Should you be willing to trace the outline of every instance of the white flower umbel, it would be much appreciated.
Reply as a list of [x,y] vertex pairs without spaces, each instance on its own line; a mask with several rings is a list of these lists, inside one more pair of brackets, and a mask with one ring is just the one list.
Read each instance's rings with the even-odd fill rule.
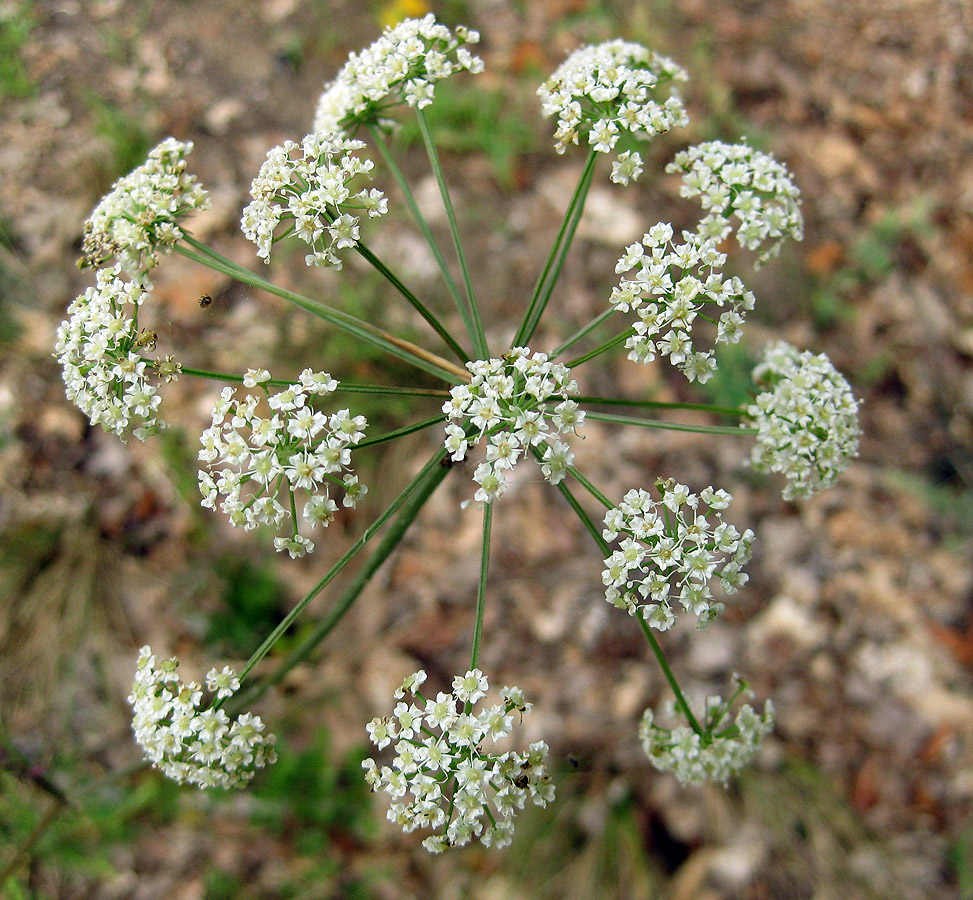
[[144,357],[144,352],[155,345],[155,333],[139,329],[138,312],[148,296],[141,284],[123,279],[119,266],[97,272],[97,284],[75,299],[67,310],[69,318],[59,326],[55,348],[61,367],[67,395],[89,418],[93,425],[99,425],[121,437],[131,432],[140,440],[165,428],[167,424],[157,415],[161,399],[149,376],[154,369],[163,380],[173,380],[178,376],[179,365],[170,358],[160,361]]
[[736,237],[741,246],[759,252],[759,261],[763,262],[777,254],[787,236],[800,241],[803,236],[803,222],[799,207],[799,191],[786,168],[770,155],[756,150],[744,143],[734,145],[712,140],[678,153],[665,171],[683,173],[681,196],[699,197],[707,214],[699,226],[700,233],[722,241],[731,233],[730,217],[736,215],[738,222]]
[[751,463],[755,468],[783,473],[788,480],[783,492],[784,499],[809,496],[833,485],[853,457],[857,455],[859,438],[858,405],[847,381],[834,367],[826,355],[799,351],[788,343],[781,341],[768,347],[753,374],[756,383],[767,387],[746,410],[749,418],[742,426],[757,428],[756,444],[751,455]]
[[432,102],[436,83],[463,69],[477,74],[483,70],[483,62],[465,47],[479,42],[479,33],[461,26],[451,31],[430,13],[421,19],[408,19],[386,30],[380,38],[367,48],[351,55],[334,80],[326,86],[317,104],[313,127],[316,132],[353,132],[360,123],[371,122],[385,123],[388,109],[402,102],[421,109]]
[[[366,490],[351,470],[351,449],[363,439],[366,418],[352,415],[346,408],[328,416],[312,407],[312,398],[324,396],[336,390],[337,382],[326,374],[305,369],[299,380],[276,393],[266,392],[266,409],[262,408],[260,395],[248,394],[236,401],[232,387],[224,389],[214,408],[211,426],[202,433],[199,459],[209,466],[198,474],[203,506],[215,510],[217,500],[232,525],[251,530],[263,524],[279,531],[289,519],[290,527],[274,541],[276,549],[297,557],[313,550],[313,542],[298,531],[296,491],[308,495],[301,517],[312,526],[329,525],[338,509],[330,494],[332,487],[341,488],[344,506],[353,507]],[[267,370],[250,370],[243,383],[250,388],[270,380]]]
[[443,408],[448,420],[445,445],[453,460],[463,460],[468,449],[486,439],[485,460],[476,468],[473,478],[480,486],[474,497],[480,503],[500,498],[506,488],[508,474],[523,456],[532,455],[532,448],[540,449],[542,473],[551,484],[558,484],[573,463],[573,453],[560,436],[578,432],[586,416],[567,395],[577,393],[577,385],[566,366],[550,361],[546,354],[519,347],[507,352],[503,358],[473,361],[466,364],[473,377],[469,383],[454,386]]
[[[647,139],[676,127],[688,124],[688,116],[680,98],[672,89],[672,84],[686,80],[687,73],[673,61],[637,44],[617,40],[597,45],[584,47],[573,52],[538,90],[544,114],[557,116],[555,150],[563,154],[570,144],[578,144],[580,135],[585,135],[591,147],[599,153],[612,153],[621,137],[627,133],[641,139]],[[641,173],[641,159],[637,153],[628,151],[619,155],[612,171],[612,180],[625,185]]]
[[[727,256],[717,250],[716,241],[684,231],[682,244],[675,242],[671,225],[661,222],[644,235],[642,241],[628,247],[616,266],[616,273],[626,275],[612,291],[609,303],[616,311],[635,314],[635,334],[627,338],[628,359],[645,364],[653,361],[657,355],[665,356],[692,381],[706,382],[717,369],[713,351],[697,351],[693,343],[693,326],[699,320],[716,320],[715,344],[737,343],[745,315],[754,305],[754,296],[737,276],[726,278],[721,271]],[[722,310],[716,319],[716,309]]]
[[749,578],[742,570],[749,560],[754,536],[749,529],[740,534],[732,524],[722,522],[722,512],[733,498],[725,491],[706,488],[697,496],[684,485],[668,482],[660,485],[663,500],[657,504],[645,490],[629,490],[618,507],[607,510],[603,538],[620,545],[605,562],[603,574],[607,601],[633,615],[641,612],[649,626],[663,631],[675,624],[674,601],[698,618],[698,627],[703,627],[723,610],[724,604],[714,599],[710,585],[717,581],[725,593],[735,593]]
[[[766,701],[763,712],[758,714],[749,704],[742,705],[733,721],[728,720],[731,703],[726,703],[718,696],[710,696],[706,703],[706,718],[701,725],[703,733],[699,734],[688,726],[678,726],[668,729],[657,725],[652,710],[646,710],[640,723],[639,736],[646,754],[654,767],[661,771],[671,771],[682,784],[699,784],[710,781],[725,783],[753,758],[763,738],[773,730],[774,712],[772,701]],[[665,705],[668,717],[676,718],[678,707],[671,702]]]
[[126,272],[140,278],[157,265],[159,252],[167,252],[184,235],[177,221],[192,211],[205,208],[209,202],[206,192],[186,170],[186,155],[192,150],[193,144],[168,138],[151,151],[146,162],[116,182],[110,191],[99,203],[86,223],[82,248],[84,264],[102,266],[114,257]]
[[[200,683],[182,683],[177,673],[178,661],[175,657],[158,662],[150,647],[146,646],[140,650],[132,692],[128,699],[134,710],[133,727],[136,739],[151,763],[169,777],[180,783],[189,783],[202,787],[238,788],[246,785],[258,769],[276,761],[275,736],[265,732],[265,726],[259,717],[247,712],[231,719],[223,710],[203,705],[203,691]],[[206,678],[207,689],[219,700],[230,698],[239,688],[239,680],[227,666],[221,673],[211,669]]]
[[370,178],[374,164],[370,159],[355,157],[354,152],[366,146],[363,142],[331,133],[307,135],[299,145],[290,140],[271,150],[251,185],[252,202],[244,209],[241,223],[243,232],[257,247],[257,255],[269,264],[275,229],[283,222],[288,224],[291,232],[312,248],[305,260],[307,264],[338,269],[343,266],[337,251],[355,246],[359,239],[359,214],[365,212],[371,219],[387,214],[387,200],[378,189],[356,189],[352,185],[363,177]]
[[390,765],[381,766],[371,758],[364,760],[365,777],[372,789],[384,791],[391,799],[388,818],[409,833],[420,827],[434,832],[423,840],[423,846],[432,853],[467,844],[477,836],[484,845],[499,848],[509,844],[513,831],[513,815],[529,801],[543,807],[554,798],[554,788],[546,769],[548,746],[543,742],[532,743],[526,752],[490,753],[481,746],[495,744],[510,735],[515,714],[524,715],[530,708],[519,688],[503,688],[500,703],[477,710],[476,705],[488,692],[488,680],[478,668],[454,678],[452,694],[441,692],[428,700],[418,691],[426,675],[421,671],[409,677],[395,695],[397,699],[409,694],[417,699],[411,702],[401,699],[390,716],[374,719],[365,729],[379,751],[390,745],[396,753]]

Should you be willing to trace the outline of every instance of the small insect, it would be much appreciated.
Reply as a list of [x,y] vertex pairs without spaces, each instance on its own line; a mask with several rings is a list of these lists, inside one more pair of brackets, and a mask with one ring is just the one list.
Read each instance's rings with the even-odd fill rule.
[[513,781],[515,786],[520,789],[526,789],[529,784],[529,778],[527,774],[519,774]]
[[209,307],[213,302],[213,298],[208,294],[204,294],[198,299],[199,307],[204,309]]

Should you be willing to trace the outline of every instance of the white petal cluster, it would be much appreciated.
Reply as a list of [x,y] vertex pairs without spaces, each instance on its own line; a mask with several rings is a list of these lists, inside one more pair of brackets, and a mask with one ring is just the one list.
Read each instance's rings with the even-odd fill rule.
[[[203,707],[203,687],[195,682],[183,683],[177,673],[178,661],[175,657],[159,661],[147,645],[140,650],[132,692],[128,699],[134,710],[133,727],[136,739],[153,765],[175,781],[205,787],[237,788],[246,785],[258,769],[276,761],[275,736],[265,732],[265,726],[259,717],[247,712],[231,719],[221,708]],[[211,669],[206,678],[207,689],[220,701],[230,697],[239,689],[240,684],[234,672],[226,666],[221,672]]]
[[151,151],[146,162],[116,182],[110,191],[100,202],[86,222],[82,248],[84,263],[99,267],[115,257],[125,271],[135,276],[142,276],[157,265],[159,251],[167,252],[183,235],[177,221],[193,210],[206,208],[209,202],[206,192],[186,170],[186,155],[193,149],[193,144],[168,138]]
[[722,512],[733,499],[726,491],[707,488],[696,495],[684,485],[671,483],[661,485],[662,503],[654,502],[647,491],[634,489],[627,492],[619,506],[609,509],[605,517],[604,540],[611,542],[619,541],[618,548],[606,559],[602,578],[606,588],[606,601],[634,615],[641,613],[650,626],[661,631],[669,629],[676,622],[672,605],[677,599],[684,610],[698,617],[698,627],[703,627],[723,610],[724,604],[714,599],[710,586],[716,580],[725,593],[735,593],[749,578],[742,570],[750,558],[754,534],[749,528],[742,534],[731,524],[722,521]]
[[371,219],[387,214],[387,200],[378,189],[355,190],[352,184],[363,176],[370,178],[374,165],[372,160],[352,155],[365,146],[364,142],[332,133],[307,135],[299,145],[289,140],[270,151],[251,185],[252,202],[243,210],[241,226],[244,233],[257,247],[257,255],[269,264],[275,231],[282,221],[288,224],[291,232],[311,248],[305,264],[340,269],[343,263],[337,251],[354,246],[359,241],[360,213],[365,212]]
[[352,53],[334,80],[326,86],[317,104],[313,127],[316,132],[353,132],[358,124],[370,121],[382,122],[389,108],[403,101],[421,110],[432,102],[436,83],[463,69],[477,74],[483,70],[483,62],[464,46],[479,43],[479,33],[461,26],[451,32],[430,13],[421,19],[408,19],[386,30],[372,45],[358,53]]
[[485,459],[474,471],[474,479],[479,486],[474,498],[478,503],[498,499],[506,489],[508,475],[522,456],[533,455],[532,448],[540,449],[542,475],[554,485],[564,478],[574,459],[573,451],[559,436],[579,432],[586,414],[567,395],[577,393],[578,388],[567,367],[550,361],[546,354],[519,347],[511,350],[502,358],[467,362],[467,367],[473,375],[470,383],[454,386],[442,410],[447,416],[445,447],[456,461],[464,459],[468,449],[486,439]]
[[[409,677],[395,695],[399,701],[391,716],[373,719],[366,729],[373,744],[380,750],[390,745],[396,753],[390,765],[380,766],[370,757],[363,762],[366,780],[374,790],[382,790],[392,799],[387,818],[409,832],[422,827],[434,832],[423,840],[423,846],[432,853],[467,844],[476,836],[486,846],[500,848],[510,843],[513,831],[513,815],[529,801],[540,807],[553,800],[554,788],[546,769],[548,746],[543,742],[532,743],[526,752],[489,753],[480,746],[486,742],[493,745],[510,735],[515,714],[524,715],[530,707],[517,687],[505,687],[500,694],[503,702],[477,710],[475,705],[488,691],[488,680],[478,668],[454,678],[451,693],[439,692],[434,699],[425,699],[419,690],[426,677],[422,670]],[[409,703],[404,698],[407,693],[417,699]]]
[[786,237],[801,240],[803,236],[803,222],[799,206],[800,193],[787,169],[770,155],[756,150],[746,144],[728,144],[713,140],[678,153],[665,171],[683,173],[681,196],[699,197],[706,214],[699,227],[699,232],[722,242],[731,232],[730,217],[734,214],[739,221],[735,236],[742,247],[759,252],[759,261],[764,262],[778,253]]
[[140,440],[165,428],[167,424],[157,415],[161,399],[149,376],[154,369],[166,381],[177,378],[179,366],[169,358],[159,361],[143,358],[143,351],[154,346],[154,333],[138,329],[138,310],[149,296],[140,283],[123,279],[119,266],[98,271],[96,284],[74,300],[67,310],[69,318],[58,327],[55,349],[60,364],[68,398],[86,414],[93,425],[99,425],[121,437],[131,432]]
[[[275,539],[275,547],[295,558],[313,550],[313,542],[298,531],[296,491],[308,494],[301,517],[312,526],[330,524],[338,508],[329,491],[336,486],[342,490],[344,507],[354,507],[366,490],[351,470],[351,449],[362,440],[367,422],[363,416],[352,416],[347,408],[328,416],[312,407],[312,398],[328,395],[337,388],[337,382],[326,374],[305,369],[298,381],[273,394],[265,389],[265,407],[259,395],[247,394],[240,400],[235,399],[233,388],[225,388],[214,408],[211,426],[202,433],[199,458],[209,466],[198,474],[203,507],[215,509],[217,500],[232,525],[251,530],[263,524],[279,531],[290,520],[285,533]],[[250,388],[271,380],[267,370],[249,370],[243,383]]]
[[754,381],[767,387],[746,410],[749,418],[744,427],[757,427],[757,441],[751,456],[751,463],[755,468],[783,473],[788,480],[783,492],[784,498],[807,497],[833,485],[857,452],[861,432],[858,420],[858,405],[847,381],[834,367],[826,355],[801,352],[786,342],[780,341],[766,348],[762,361],[753,372]]
[[[707,698],[707,720],[702,724],[703,734],[699,734],[686,725],[667,729],[657,725],[652,710],[646,710],[640,723],[639,736],[646,754],[654,767],[660,771],[672,771],[682,784],[700,784],[707,781],[724,783],[750,761],[760,746],[763,738],[772,731],[774,719],[773,704],[768,700],[765,704],[763,712],[758,714],[749,704],[742,704],[732,724],[727,718],[730,704],[724,703],[718,695]],[[667,706],[669,717],[675,717],[677,708],[670,702]]]
[[[616,266],[616,273],[624,276],[612,292],[609,303],[617,311],[635,313],[634,334],[627,339],[628,359],[647,365],[659,355],[666,357],[692,381],[706,382],[717,369],[714,352],[695,350],[693,342],[693,326],[699,320],[717,321],[715,345],[739,342],[746,313],[754,307],[754,296],[737,276],[726,278],[720,270],[726,261],[726,255],[718,251],[715,240],[683,231],[683,243],[675,242],[671,225],[661,222],[643,236],[642,241],[628,247]],[[721,310],[717,320],[716,309]]]
[[[598,153],[611,153],[624,133],[629,133],[643,140],[688,123],[688,116],[680,98],[670,87],[675,83],[687,80],[687,73],[673,61],[638,44],[617,40],[581,48],[573,52],[538,90],[544,114],[557,116],[555,150],[563,154],[569,145],[579,143],[579,137],[585,133],[589,144]],[[613,167],[612,180],[624,184],[637,178],[641,171],[641,159],[637,153],[622,153]]]

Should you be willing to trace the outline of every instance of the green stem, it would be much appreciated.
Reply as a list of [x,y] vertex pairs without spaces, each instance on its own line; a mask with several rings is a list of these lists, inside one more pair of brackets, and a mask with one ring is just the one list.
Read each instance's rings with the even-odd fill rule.
[[404,426],[400,428],[372,438],[365,439],[353,446],[355,450],[370,446],[388,442],[396,439],[425,429],[439,423],[445,421],[445,414],[440,414],[410,425]]
[[734,417],[742,417],[746,414],[745,410],[706,404],[674,402],[667,402],[647,400],[636,400],[621,398],[610,398],[582,395],[575,395],[570,398],[581,404],[620,406],[639,408],[672,409],[707,412]]
[[354,245],[357,252],[377,270],[410,304],[435,331],[463,364],[470,359],[469,354],[460,346],[438,319],[416,296],[363,242],[359,241]]
[[514,340],[514,346],[525,346],[534,332],[552,293],[571,245],[583,211],[585,201],[592,181],[596,159],[596,152],[591,150],[563,219],[559,231],[540,276],[535,286],[526,314]]
[[271,687],[277,684],[299,663],[304,660],[333,629],[353,604],[371,578],[396,547],[429,498],[450,470],[441,464],[447,452],[441,447],[420,472],[378,519],[368,527],[359,539],[299,603],[295,608],[258,649],[241,674],[241,682],[307,605],[344,567],[394,513],[400,511],[396,520],[365,562],[362,568],[329,612],[274,671],[258,685],[253,686],[247,691],[236,695],[228,709],[237,712],[260,697]]
[[473,340],[474,330],[469,311],[452,274],[424,216],[421,212],[404,174],[392,155],[382,132],[374,123],[370,123],[369,128],[375,143],[402,193],[411,213],[436,261],[446,283],[448,290],[458,309],[468,334]]
[[598,527],[585,510],[563,480],[556,487],[578,516],[582,523],[589,532],[605,558],[611,555],[611,548],[604,539]]
[[[388,386],[339,382],[334,392],[338,393],[342,392],[396,396],[422,397],[426,396],[439,398],[450,396],[447,391],[432,389],[394,387]],[[179,372],[186,375],[219,381],[235,383],[242,383],[244,379],[243,375],[199,369],[191,367],[181,366]],[[260,384],[275,386],[289,386],[296,382],[292,379],[272,379]]]
[[59,801],[52,799],[47,810],[21,845],[15,849],[11,858],[0,872],[0,888],[2,888],[21,864],[29,862],[31,852],[62,812],[63,806]]
[[434,389],[389,387],[378,385],[347,383],[340,382],[335,390],[336,394],[342,392],[396,396],[427,397],[445,398],[450,396],[448,391]]
[[737,687],[732,696],[726,700],[725,699],[713,714],[711,719],[707,718],[706,725],[707,731],[713,732],[718,728],[725,717],[736,701],[748,688],[748,684],[741,679],[738,683]]
[[551,359],[555,359],[563,352],[575,344],[609,318],[616,310],[608,308],[596,317],[561,344],[551,353]]
[[596,420],[628,425],[667,430],[741,436],[755,435],[758,431],[754,428],[743,428],[728,426],[714,426],[671,423],[654,420],[641,419],[633,417],[586,411],[586,420]]
[[572,466],[568,469],[575,479],[594,497],[607,508],[612,509],[615,505],[584,476],[581,473],[576,467]]
[[175,249],[184,256],[239,281],[272,293],[294,304],[359,339],[450,383],[456,383],[469,380],[469,372],[418,346],[388,333],[363,320],[273,284],[185,234],[183,240],[198,252],[194,252],[181,244],[176,244]]
[[74,805],[59,785],[54,782],[42,765],[22,752],[8,736],[5,729],[0,728],[0,764],[6,770],[32,783],[55,799],[61,806],[70,806]]
[[604,353],[627,340],[631,336],[636,333],[634,328],[630,327],[620,334],[611,338],[592,350],[571,360],[565,364],[568,368],[572,368],[596,357]]
[[690,725],[696,734],[702,736],[704,731],[695,717],[666,660],[661,647],[652,631],[651,627],[646,622],[640,609],[635,615],[668,682],[674,693],[677,704],[681,709]]
[[485,608],[485,601],[490,551],[490,543],[492,526],[493,502],[484,503],[483,534],[476,606],[476,613],[471,654],[470,670],[477,668],[480,650]]
[[[648,640],[654,654],[664,674],[674,693],[676,700],[694,731],[701,736],[704,732],[692,712],[665,658],[660,645],[646,622],[640,610],[637,610],[636,616]],[[557,486],[581,520],[606,558],[612,554],[610,547],[591,518],[583,509],[578,501],[562,481]],[[585,478],[582,482],[587,488],[589,484]],[[576,478],[581,473],[571,470]],[[602,502],[606,501],[599,496]]]
[[462,274],[472,327],[471,338],[474,344],[474,348],[479,358],[483,359],[489,357],[489,352],[467,262],[459,234],[458,226],[444,175],[426,117],[421,109],[416,108],[415,112],[429,161],[438,185],[446,213],[454,246]]
[[[205,370],[181,365],[179,369],[179,374],[224,382],[237,383],[241,383],[245,380],[243,375]],[[261,383],[262,385],[281,386],[289,386],[295,382],[285,379],[271,379]]]

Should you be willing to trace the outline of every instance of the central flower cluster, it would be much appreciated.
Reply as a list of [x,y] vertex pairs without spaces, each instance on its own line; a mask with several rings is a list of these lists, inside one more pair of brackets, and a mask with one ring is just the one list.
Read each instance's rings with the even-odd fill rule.
[[[290,517],[290,534],[275,538],[275,548],[297,558],[314,549],[313,541],[298,532],[295,493],[298,488],[310,495],[303,509],[303,518],[312,525],[329,525],[338,509],[329,492],[329,484],[343,488],[343,505],[353,508],[366,489],[351,472],[351,448],[362,440],[367,422],[363,416],[352,417],[347,408],[329,416],[312,408],[310,397],[331,394],[339,384],[327,374],[305,369],[298,381],[273,394],[266,392],[270,415],[260,415],[261,397],[251,394],[235,401],[233,388],[225,388],[214,408],[211,426],[202,433],[199,459],[209,464],[209,470],[200,470],[199,481],[204,507],[213,508],[222,494],[221,508],[232,524],[250,530],[262,524],[277,529]],[[243,383],[250,387],[270,381],[267,370],[250,370]],[[283,492],[285,503],[276,498]]]
[[711,320],[715,317],[705,309],[715,306],[723,310],[718,319],[715,344],[736,343],[740,338],[745,313],[753,308],[756,299],[737,276],[725,278],[719,270],[726,263],[726,256],[717,249],[716,242],[688,232],[683,232],[683,243],[674,242],[672,225],[661,222],[644,235],[641,242],[629,246],[616,265],[616,273],[625,274],[635,269],[634,278],[622,278],[610,297],[611,306],[618,312],[633,312],[639,317],[634,324],[635,334],[626,339],[631,361],[647,364],[660,354],[679,367],[690,381],[706,382],[717,369],[713,351],[695,351],[692,338],[693,326],[697,318]]
[[[685,610],[698,616],[700,628],[723,611],[723,603],[715,601],[709,585],[716,577],[725,593],[735,593],[749,578],[742,570],[749,560],[754,536],[749,528],[742,534],[731,524],[722,521],[722,510],[726,509],[733,498],[725,491],[706,488],[698,496],[682,484],[670,484],[663,489],[662,502],[657,504],[645,490],[630,490],[619,505],[606,512],[603,536],[607,542],[621,539],[619,546],[605,562],[603,577],[608,602],[635,615],[641,613],[649,625],[661,631],[669,629],[676,621],[669,598],[677,598]],[[707,519],[706,509],[714,514],[715,523]]]
[[448,420],[445,445],[453,460],[463,460],[468,448],[486,438],[486,458],[474,471],[474,479],[480,486],[474,497],[479,503],[498,499],[506,489],[508,474],[525,453],[537,457],[544,476],[552,485],[561,482],[574,460],[573,451],[558,437],[583,427],[585,413],[566,395],[577,393],[577,385],[566,366],[550,361],[546,354],[519,347],[510,351],[500,359],[479,360],[466,363],[472,375],[471,383],[454,386],[443,408]]
[[[440,691],[434,699],[425,699],[419,690],[426,677],[422,670],[410,676],[394,694],[399,701],[390,717],[376,718],[365,727],[373,743],[380,750],[392,743],[396,754],[390,766],[380,766],[370,757],[362,763],[371,789],[384,791],[393,799],[387,817],[409,833],[419,827],[435,830],[422,844],[434,853],[452,846],[463,846],[478,835],[484,846],[503,847],[511,841],[514,813],[531,800],[536,806],[545,806],[555,794],[545,767],[549,747],[542,741],[530,745],[526,754],[511,751],[494,755],[480,748],[486,739],[495,744],[510,735],[514,713],[525,714],[530,708],[519,688],[509,686],[501,691],[502,702],[475,712],[474,706],[488,691],[488,680],[478,668],[453,679],[451,695]],[[404,702],[405,693],[418,697],[419,703]]]
[[336,134],[306,136],[300,145],[290,140],[269,152],[251,186],[252,202],[244,209],[241,226],[244,233],[258,247],[258,256],[269,264],[275,229],[283,221],[293,221],[292,232],[313,250],[305,259],[306,264],[341,269],[342,261],[336,251],[355,245],[359,238],[359,218],[355,213],[364,210],[371,219],[387,213],[387,201],[378,189],[353,191],[352,182],[362,176],[369,176],[374,166],[372,160],[355,156],[353,152],[365,147],[364,142],[345,138]]

